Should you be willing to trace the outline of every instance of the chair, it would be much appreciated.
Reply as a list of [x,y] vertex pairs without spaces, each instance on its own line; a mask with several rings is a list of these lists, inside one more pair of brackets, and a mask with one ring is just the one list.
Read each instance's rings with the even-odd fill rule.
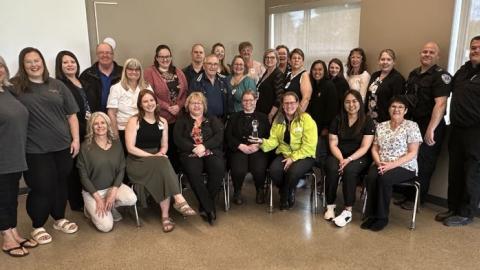
[[[136,225],[137,227],[141,227],[141,223],[138,212],[137,203],[133,204],[134,213],[136,221]],[[135,191],[135,184],[132,183],[131,187],[133,191],[134,189]]]
[[[230,208],[230,188],[231,176],[229,171],[228,170],[222,180],[222,187],[224,195],[224,211],[227,212]],[[181,192],[183,195],[183,181],[182,179],[187,176],[182,172],[178,173],[178,178]],[[207,176],[206,172],[201,175],[203,176],[205,181],[206,181]]]
[[[312,167],[312,169],[308,172],[304,175],[304,176],[306,180],[311,179],[311,186],[310,201],[312,208],[313,212],[316,213],[318,212],[318,198],[317,179]],[[269,175],[267,170],[267,177],[266,181],[268,186],[269,198],[269,204],[268,211],[269,213],[273,213],[273,182]]]
[[[418,209],[418,202],[420,190],[420,183],[416,180],[418,180],[417,177],[412,178],[412,179],[402,183],[396,184],[394,186],[415,187],[415,197],[414,206],[412,212],[412,217],[411,222],[409,228],[410,230],[414,230],[416,226],[416,216]],[[363,195],[364,193],[364,202],[362,212],[363,215],[365,215],[367,199],[368,199],[368,194],[366,188],[366,184],[365,186],[362,193]]]

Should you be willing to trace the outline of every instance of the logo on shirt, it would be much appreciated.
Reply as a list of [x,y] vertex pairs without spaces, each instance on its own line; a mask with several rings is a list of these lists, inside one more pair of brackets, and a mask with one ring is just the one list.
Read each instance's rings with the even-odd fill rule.
[[442,80],[445,84],[449,84],[451,81],[451,76],[448,74],[442,74],[441,76]]

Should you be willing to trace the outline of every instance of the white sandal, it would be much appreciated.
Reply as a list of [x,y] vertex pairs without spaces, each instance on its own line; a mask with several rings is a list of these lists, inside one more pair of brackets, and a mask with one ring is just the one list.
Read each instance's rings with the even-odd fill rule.
[[73,222],[68,221],[70,220],[64,219],[60,219],[62,220],[55,221],[53,225],[54,230],[58,230],[68,234],[72,234],[78,231],[78,225]]
[[[43,227],[39,227],[41,228],[34,229],[31,233],[32,238],[39,244],[44,245],[42,244],[47,244],[51,242],[52,242],[52,238],[50,234],[46,232],[46,231]],[[46,237],[48,239],[43,239]]]

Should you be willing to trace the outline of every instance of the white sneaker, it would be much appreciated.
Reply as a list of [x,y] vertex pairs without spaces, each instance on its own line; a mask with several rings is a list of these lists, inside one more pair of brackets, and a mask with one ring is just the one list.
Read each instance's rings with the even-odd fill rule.
[[352,220],[352,215],[351,211],[345,210],[343,210],[341,214],[333,219],[333,222],[339,227],[343,227],[347,224]]
[[302,178],[302,180],[301,178],[296,186],[296,188],[306,188],[306,184],[307,184],[305,179]]
[[331,221],[331,220],[335,218],[335,212],[334,212],[336,205],[334,204],[332,205],[327,205],[327,209],[324,215],[324,219],[327,220]]
[[113,219],[114,222],[118,222],[122,220],[123,218],[119,211],[114,207],[111,210],[111,211]]

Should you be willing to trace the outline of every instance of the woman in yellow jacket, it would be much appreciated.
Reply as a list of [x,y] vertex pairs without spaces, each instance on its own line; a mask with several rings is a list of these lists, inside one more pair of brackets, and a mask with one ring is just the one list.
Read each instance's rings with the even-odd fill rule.
[[267,139],[257,139],[251,137],[251,141],[259,143],[261,148],[265,153],[276,148],[276,157],[271,164],[269,168],[269,173],[272,180],[279,189],[280,199],[280,210],[287,210],[293,207],[295,200],[295,188],[300,178],[311,169],[314,164],[318,136],[316,124],[309,114],[302,111],[299,105],[299,98],[294,92],[286,92],[282,98],[282,110],[276,116],[270,131],[270,137]]

